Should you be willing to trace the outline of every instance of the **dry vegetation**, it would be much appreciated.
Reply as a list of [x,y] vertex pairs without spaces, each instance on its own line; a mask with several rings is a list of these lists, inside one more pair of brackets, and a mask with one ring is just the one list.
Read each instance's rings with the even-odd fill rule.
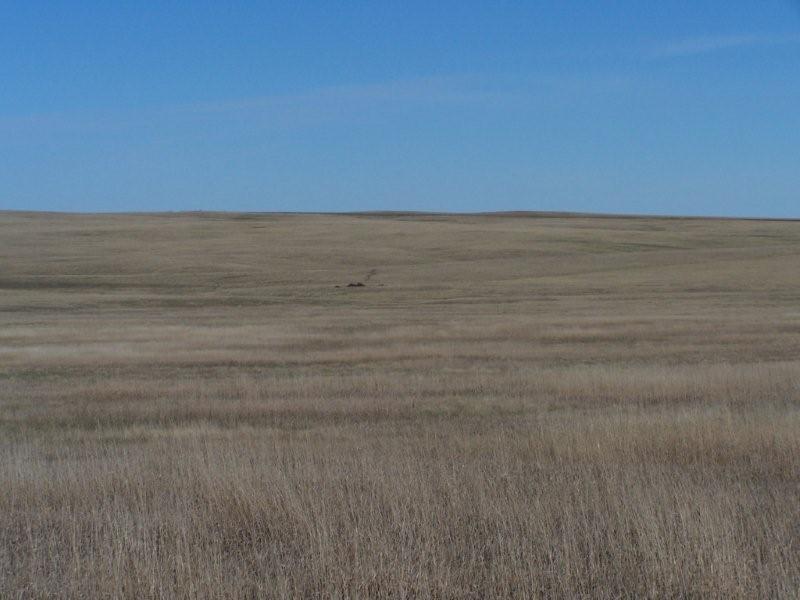
[[[240,215],[76,216],[0,213],[0,598],[199,598],[318,597],[331,598],[644,597],[793,598],[800,582],[800,223],[525,216],[336,216]],[[345,286],[369,278],[363,289]]]

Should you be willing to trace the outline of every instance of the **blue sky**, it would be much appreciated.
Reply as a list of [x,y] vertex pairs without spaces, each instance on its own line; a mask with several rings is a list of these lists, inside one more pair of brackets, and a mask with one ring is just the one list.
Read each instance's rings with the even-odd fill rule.
[[87,0],[80,2],[5,2],[0,20],[0,209],[75,211],[204,210],[287,211],[416,210],[439,211],[546,210],[670,214],[800,217],[800,2],[788,0],[597,1],[440,2],[103,2]]

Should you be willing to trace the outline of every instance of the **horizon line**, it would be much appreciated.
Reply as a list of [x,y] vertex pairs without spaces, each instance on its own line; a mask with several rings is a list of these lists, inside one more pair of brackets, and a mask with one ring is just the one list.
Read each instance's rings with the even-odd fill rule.
[[555,218],[653,219],[676,220],[727,220],[800,222],[800,216],[794,217],[703,215],[632,213],[569,211],[506,210],[502,211],[441,211],[395,210],[331,211],[250,211],[194,209],[188,210],[142,211],[67,211],[44,210],[0,209],[0,215],[38,215],[77,216],[195,216],[202,215],[215,216],[317,216],[412,217],[446,217],[451,216],[466,217]]

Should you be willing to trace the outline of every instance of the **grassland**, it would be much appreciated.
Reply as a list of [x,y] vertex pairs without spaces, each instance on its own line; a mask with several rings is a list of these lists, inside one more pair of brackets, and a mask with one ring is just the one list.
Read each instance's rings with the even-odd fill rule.
[[97,216],[0,213],[0,598],[427,598],[664,598],[794,598],[800,588],[800,222],[542,216],[298,215],[197,214]]

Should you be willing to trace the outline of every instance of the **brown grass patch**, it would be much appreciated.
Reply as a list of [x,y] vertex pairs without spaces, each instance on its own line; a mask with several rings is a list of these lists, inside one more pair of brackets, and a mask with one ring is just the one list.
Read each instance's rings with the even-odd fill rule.
[[[0,496],[0,597],[243,598],[263,597],[600,598],[641,597],[794,598],[800,588],[800,468],[800,228],[796,222],[385,215],[355,216],[198,215],[72,216],[0,213]],[[334,286],[365,280],[358,293]]]

